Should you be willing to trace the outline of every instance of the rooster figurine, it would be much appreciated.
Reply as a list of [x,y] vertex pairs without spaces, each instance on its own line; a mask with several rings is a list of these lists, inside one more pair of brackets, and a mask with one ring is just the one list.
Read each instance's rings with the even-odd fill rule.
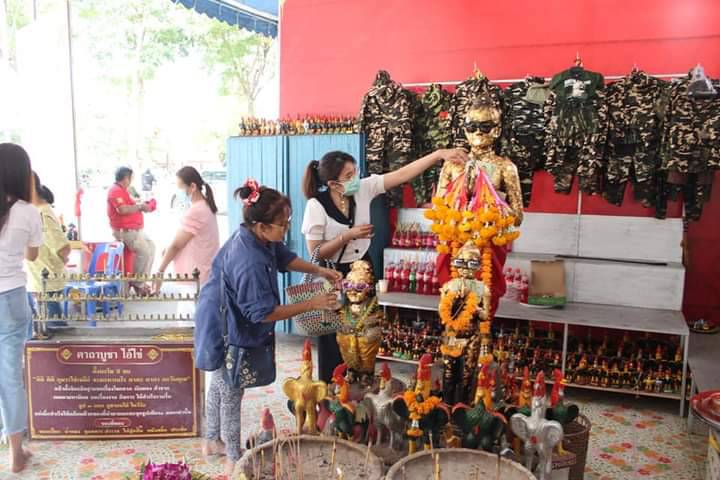
[[447,425],[450,415],[449,410],[439,397],[431,395],[432,386],[431,377],[432,355],[424,354],[421,358],[418,366],[417,381],[414,390],[407,390],[400,396],[396,397],[392,404],[394,412],[411,426],[406,432],[409,440],[409,454],[415,453],[417,439],[422,438],[426,449],[430,449],[432,445],[438,448],[442,429]]
[[490,371],[489,365],[485,364],[479,372],[473,408],[463,404],[457,404],[452,410],[453,423],[462,429],[461,447],[474,449],[481,448],[487,451],[491,451],[496,442],[500,439],[505,430],[505,418],[500,414],[495,412],[491,395],[491,380],[493,375]]
[[380,390],[378,394],[369,394],[365,397],[369,402],[372,409],[371,416],[377,431],[376,446],[380,445],[382,440],[383,432],[387,432],[389,436],[389,447],[394,450],[394,441],[396,433],[402,433],[406,423],[393,410],[392,405],[395,395],[401,391],[393,381],[392,375],[389,367],[387,363],[382,364],[380,378]]
[[289,399],[288,405],[296,418],[297,431],[300,436],[303,432],[305,428],[309,434],[317,434],[317,405],[325,399],[327,395],[327,386],[325,382],[313,380],[312,375],[313,369],[310,340],[308,338],[305,342],[303,352],[303,360],[300,377],[286,379],[283,385],[283,390]]
[[[553,373],[555,383],[552,390],[550,399],[551,403],[549,408],[546,413],[546,419],[559,422],[563,427],[576,419],[579,414],[579,409],[577,405],[566,405],[564,402],[564,391],[566,384],[564,377],[561,370],[555,369]],[[562,446],[562,441],[558,445],[558,453],[563,456],[566,453]]]
[[349,385],[345,378],[348,368],[346,364],[341,364],[333,371],[333,382],[336,387],[336,395],[335,399],[330,401],[328,406],[334,417],[334,425],[337,433],[344,439],[350,438],[354,435],[355,417],[355,406],[350,402],[349,395]]
[[264,408],[262,412],[261,421],[261,429],[255,433],[250,435],[246,443],[246,448],[250,449],[254,447],[273,440],[277,435],[276,429],[273,416],[269,408]]
[[539,461],[535,473],[538,480],[550,480],[552,471],[552,457],[555,446],[563,440],[563,427],[559,422],[546,419],[546,405],[544,373],[542,371],[537,375],[532,400],[530,417],[518,412],[510,418],[512,430],[524,443],[525,467],[532,471],[536,453]]

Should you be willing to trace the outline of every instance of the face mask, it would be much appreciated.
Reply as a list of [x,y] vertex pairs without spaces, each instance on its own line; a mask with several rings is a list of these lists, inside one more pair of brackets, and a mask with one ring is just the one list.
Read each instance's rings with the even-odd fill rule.
[[352,196],[358,192],[360,187],[360,180],[358,175],[356,174],[352,179],[341,183],[344,188],[344,196]]
[[190,206],[191,202],[191,200],[189,196],[185,190],[180,188],[179,187],[176,193],[176,199],[175,203],[176,205],[185,206]]

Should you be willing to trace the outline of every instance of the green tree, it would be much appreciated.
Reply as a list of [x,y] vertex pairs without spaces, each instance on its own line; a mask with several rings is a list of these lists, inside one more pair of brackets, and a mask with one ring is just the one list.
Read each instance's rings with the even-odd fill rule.
[[17,32],[23,27],[29,24],[31,20],[28,10],[29,2],[26,0],[2,0],[0,7],[0,57],[12,70],[17,70]]
[[207,30],[198,36],[198,45],[201,49],[205,62],[209,69],[219,74],[222,82],[220,94],[225,95],[234,95],[247,104],[247,115],[254,116],[256,102],[260,93],[268,81],[274,77],[276,70],[276,60],[273,47],[274,43],[273,39],[254,33],[246,31],[219,21],[210,21]]
[[137,164],[142,162],[147,140],[144,136],[144,108],[146,83],[153,79],[158,69],[164,64],[173,62],[176,58],[188,55],[194,43],[194,39],[185,26],[186,10],[167,1],[129,0],[74,0],[73,8],[77,10],[80,21],[77,30],[88,36],[88,44],[98,62],[102,64],[108,79],[125,90],[129,98],[130,113],[127,118],[127,161]]

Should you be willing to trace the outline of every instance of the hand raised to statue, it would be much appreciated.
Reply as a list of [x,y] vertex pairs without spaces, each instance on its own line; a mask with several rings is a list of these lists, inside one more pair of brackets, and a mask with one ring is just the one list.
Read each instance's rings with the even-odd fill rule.
[[436,152],[438,158],[456,164],[463,164],[467,161],[469,157],[467,152],[460,148],[454,148],[450,149],[441,149]]

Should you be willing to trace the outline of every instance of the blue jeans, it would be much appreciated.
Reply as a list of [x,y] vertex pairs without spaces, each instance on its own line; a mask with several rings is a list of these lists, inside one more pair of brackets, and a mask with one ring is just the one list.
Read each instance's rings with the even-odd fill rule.
[[[63,309],[60,302],[46,301],[47,312],[49,319],[54,318],[63,318]],[[37,315],[38,311],[37,309],[38,305],[32,293],[28,293],[27,296],[32,315]],[[69,325],[66,321],[58,320],[49,320],[46,325],[50,329],[57,327],[65,327]],[[47,292],[46,294],[50,296],[62,296],[64,291],[58,291],[56,292]],[[33,331],[32,321],[28,333],[28,339],[32,338]]]
[[31,312],[29,307],[25,287],[0,293],[0,380],[0,415],[2,419],[4,434],[9,435],[22,432],[26,429],[27,415],[27,401],[23,378],[23,353],[28,327],[31,323]]

